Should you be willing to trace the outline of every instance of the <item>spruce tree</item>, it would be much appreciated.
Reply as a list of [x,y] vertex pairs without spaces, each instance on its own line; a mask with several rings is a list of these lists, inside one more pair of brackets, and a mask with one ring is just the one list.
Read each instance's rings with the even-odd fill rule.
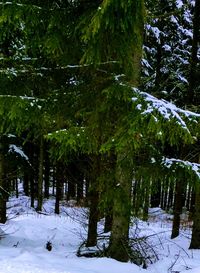
[[[103,213],[108,214],[108,206],[111,207],[111,235],[107,255],[125,262],[131,258],[131,252],[129,244],[129,226],[131,218],[131,188],[133,179],[138,178],[148,198],[147,186],[164,177],[164,182],[176,179],[167,173],[163,161],[166,146],[177,147],[181,144],[193,144],[199,137],[199,115],[185,111],[166,101],[158,99],[136,88],[140,83],[140,63],[142,56],[143,33],[145,14],[144,2],[128,0],[80,1],[56,1],[45,3],[41,1],[30,2],[23,0],[19,6],[16,2],[8,3],[1,3],[1,18],[0,23],[3,30],[0,39],[0,52],[3,62],[1,63],[0,130],[1,135],[12,133],[21,138],[25,138],[40,147],[40,163],[37,159],[39,182],[38,192],[42,195],[43,171],[43,140],[49,139],[51,161],[59,163],[60,161],[73,162],[74,158],[84,155],[91,160],[90,199],[90,208],[88,238],[88,245],[94,245],[97,241],[97,222],[103,206]],[[163,55],[149,61],[158,73],[153,85],[141,84],[147,91],[162,96],[158,88],[161,81],[167,98],[174,98],[174,93],[182,88],[172,76],[176,78],[180,75],[171,71],[172,57],[177,56],[181,58],[176,51],[168,60],[168,48],[174,46],[175,36],[168,42],[169,46],[165,46],[165,33],[175,33],[164,23],[159,25],[163,40],[161,44],[157,41],[158,55],[164,51]],[[175,12],[176,7],[170,4],[164,12],[175,29],[179,29],[175,19],[165,13]],[[56,212],[59,212],[60,190],[61,176],[57,180]],[[152,161],[156,161],[156,178],[149,176],[150,169],[154,170]],[[157,20],[149,29],[155,37]],[[181,62],[178,72],[185,74],[185,64]],[[178,49],[183,53],[188,42],[183,47],[178,43]],[[39,199],[38,209],[41,210],[43,200]],[[149,52],[150,44],[146,45],[147,57]],[[181,105],[185,92],[178,101]],[[163,64],[159,58],[166,55]],[[161,71],[166,66],[168,71]],[[169,80],[165,86],[165,79]],[[110,166],[106,166],[110,160]]]

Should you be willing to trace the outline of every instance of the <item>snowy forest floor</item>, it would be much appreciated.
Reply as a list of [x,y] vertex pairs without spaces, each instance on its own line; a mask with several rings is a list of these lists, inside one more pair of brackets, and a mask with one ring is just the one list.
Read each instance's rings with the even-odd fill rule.
[[[147,257],[148,268],[144,269],[132,263],[123,263],[107,258],[93,258],[77,257],[76,253],[83,240],[86,239],[87,227],[87,210],[82,208],[61,205],[61,211],[60,215],[54,215],[54,200],[52,199],[44,202],[42,213],[38,213],[34,210],[30,208],[30,202],[28,197],[20,195],[19,198],[11,197],[8,203],[8,221],[4,224],[0,224],[0,273],[101,273],[158,273],[200,273],[200,250],[188,250],[192,231],[187,227],[182,227],[180,236],[172,240],[170,239],[172,223],[171,220],[172,217],[158,208],[150,209],[148,222],[134,219],[130,232],[131,237],[144,238],[139,240],[137,244],[133,241],[136,250],[140,249],[143,254]],[[102,234],[103,225],[103,221],[99,222],[99,232],[103,241],[108,235]],[[45,244],[49,241],[52,243],[52,250],[48,251]]]

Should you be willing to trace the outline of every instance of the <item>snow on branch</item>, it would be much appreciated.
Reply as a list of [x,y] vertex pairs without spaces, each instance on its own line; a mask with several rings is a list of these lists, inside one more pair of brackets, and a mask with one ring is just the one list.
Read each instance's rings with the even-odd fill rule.
[[15,98],[25,100],[32,100],[36,102],[41,101],[45,101],[45,99],[37,98],[38,97],[23,96],[9,95],[0,95],[0,98]]
[[17,146],[13,144],[10,144],[9,147],[9,151],[7,152],[11,153],[15,153],[19,155],[21,155],[19,156],[23,158],[29,163],[27,164],[31,165],[29,161],[29,159],[27,155],[23,152],[22,148]]
[[18,3],[10,1],[6,1],[8,2],[0,2],[0,5],[4,6],[13,5],[20,7],[29,7],[37,9],[42,10],[42,7],[36,5],[30,4]]
[[177,165],[184,168],[187,167],[185,168],[190,168],[196,175],[200,180],[200,164],[182,160],[173,158],[163,158],[163,165],[168,168],[170,168],[174,165]]
[[[18,3],[16,2],[9,1],[5,2],[0,2],[0,5],[4,6],[8,6],[12,5],[15,6],[13,5],[20,7],[29,7],[36,10],[54,11],[56,10],[54,9],[65,11],[68,9],[64,7],[60,7],[57,2],[56,5],[54,2],[54,6],[51,8],[50,8],[46,6],[44,7],[45,6],[41,6],[34,4]],[[73,1],[72,2],[73,4]]]
[[[20,73],[29,73],[34,74],[39,76],[43,76],[44,75],[40,72],[48,71],[64,70],[69,69],[86,68],[90,67],[94,64],[71,64],[64,66],[47,67],[41,66],[43,67],[31,67],[31,71],[26,67],[22,69],[14,68],[16,67],[0,69],[0,73],[4,73],[8,75],[16,76]],[[98,65],[101,66],[111,64],[115,64],[120,63],[117,61],[108,61],[104,62],[99,62]],[[27,57],[26,58],[22,58],[22,62],[24,60],[33,60],[33,61],[37,60],[37,58],[33,58]],[[0,58],[0,60],[4,60],[4,58]]]
[[[162,99],[159,99],[145,92],[142,92],[135,88],[134,87],[134,92],[135,90],[136,94],[143,98],[147,104],[145,107],[147,109],[141,109],[143,110],[142,115],[146,115],[151,114],[156,110],[163,118],[167,120],[174,119],[176,120],[177,124],[179,124],[182,128],[187,130],[188,131],[189,131],[185,121],[184,122],[184,118],[185,118],[190,121],[195,121],[193,122],[198,123],[199,120],[200,122],[200,114],[185,110],[182,109],[178,107],[172,103]],[[131,100],[135,101],[135,97]]]

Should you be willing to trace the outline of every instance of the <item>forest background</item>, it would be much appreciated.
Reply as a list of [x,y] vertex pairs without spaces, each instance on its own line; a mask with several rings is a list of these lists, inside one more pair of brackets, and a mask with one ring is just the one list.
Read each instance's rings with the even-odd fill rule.
[[31,206],[34,207],[37,199],[36,211],[42,212],[43,198],[49,198],[51,187],[56,198],[55,213],[59,214],[61,199],[76,200],[76,204],[89,207],[89,219],[87,240],[84,245],[88,247],[95,246],[98,240],[97,227],[99,219],[105,218],[105,232],[111,231],[108,247],[102,249],[100,254],[122,261],[132,261],[138,264],[138,257],[132,249],[129,231],[132,215],[147,220],[149,207],[159,207],[174,212],[172,238],[179,236],[180,216],[183,208],[189,212],[189,219],[193,221],[193,229],[190,248],[200,248],[200,197],[199,118],[200,87],[199,82],[200,68],[199,64],[200,54],[199,50],[200,34],[199,26],[200,0],[173,1],[143,1],[119,0],[35,1],[1,1],[0,4],[0,176],[0,223],[6,223],[6,204],[11,193],[17,192],[19,179],[23,180],[24,193],[31,197]]

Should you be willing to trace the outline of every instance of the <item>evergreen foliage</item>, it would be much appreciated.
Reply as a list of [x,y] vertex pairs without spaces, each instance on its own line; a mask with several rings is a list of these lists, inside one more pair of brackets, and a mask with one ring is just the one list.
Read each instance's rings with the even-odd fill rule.
[[[146,9],[143,1],[121,0],[107,0],[47,1],[49,2],[20,0],[0,3],[0,79],[0,186],[6,190],[9,183],[5,183],[5,156],[9,150],[8,138],[11,134],[17,136],[13,140],[13,146],[20,140],[33,171],[28,174],[24,166],[23,177],[31,191],[32,206],[36,195],[38,199],[37,211],[42,209],[44,164],[47,177],[52,169],[53,190],[56,184],[56,212],[59,213],[59,200],[63,196],[61,170],[65,179],[70,169],[70,164],[81,165],[83,175],[82,182],[87,188],[90,210],[87,246],[97,243],[97,222],[100,216],[110,216],[111,235],[107,255],[122,261],[130,260],[129,238],[128,234],[131,213],[143,208],[143,219],[148,212],[149,196],[155,192],[162,183],[163,191],[184,177],[192,188],[195,183],[199,183],[200,173],[199,164],[185,159],[183,154],[194,149],[199,144],[200,114],[180,108],[185,104],[188,93],[189,75],[191,66],[192,36],[193,29],[192,22],[193,2],[185,1],[185,5],[180,1],[146,1]],[[0,215],[5,222],[5,197],[0,204]],[[75,196],[80,184],[73,182]],[[142,59],[143,77],[139,78]],[[45,153],[50,154],[50,158],[45,158]],[[199,69],[197,60],[195,69]],[[145,193],[141,199],[141,192]]]
[[148,17],[147,23],[145,27],[146,31],[144,46],[144,51],[145,53],[143,63],[145,77],[144,78],[145,85],[149,93],[152,92],[158,96],[175,102],[180,105],[184,105],[187,95],[189,80],[190,56],[191,58],[192,38],[193,29],[192,20],[194,1],[163,1],[157,0],[152,6],[152,1],[147,1]]

